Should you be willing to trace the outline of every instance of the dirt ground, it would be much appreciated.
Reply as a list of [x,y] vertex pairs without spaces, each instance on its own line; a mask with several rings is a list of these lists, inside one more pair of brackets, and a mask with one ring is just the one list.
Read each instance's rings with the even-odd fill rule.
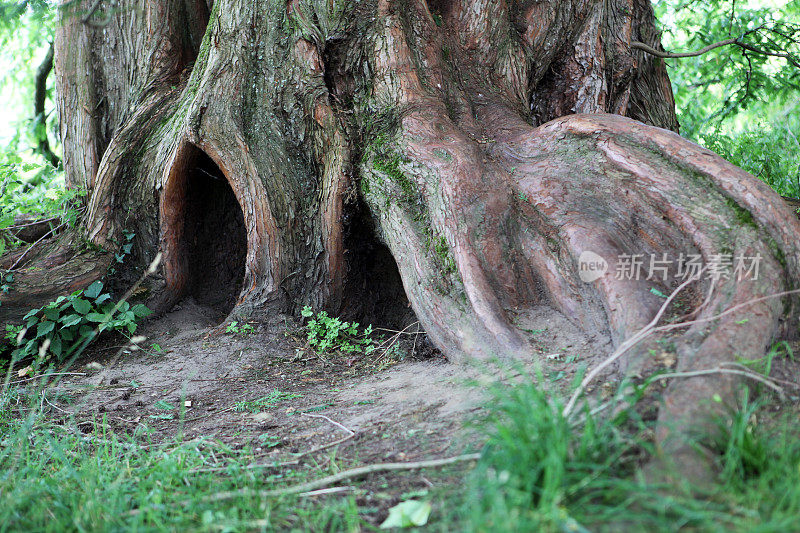
[[[487,383],[526,379],[540,371],[545,386],[563,394],[579,369],[596,365],[613,350],[607,338],[585,336],[561,314],[548,308],[536,309],[516,318],[518,324],[533,336],[539,357],[522,367],[519,362],[452,365],[424,339],[424,333],[402,335],[398,358],[379,350],[369,355],[318,354],[309,348],[300,322],[277,314],[270,323],[254,324],[251,331],[230,332],[213,311],[189,298],[161,318],[145,323],[136,334],[145,337],[138,350],[120,344],[120,337],[105,339],[92,347],[47,396],[53,417],[65,419],[73,415],[81,431],[91,432],[95,422],[103,416],[118,434],[135,435],[156,444],[175,439],[211,439],[233,450],[247,450],[245,467],[316,478],[327,472],[373,463],[415,461],[442,458],[478,450],[485,439],[477,426],[466,423],[480,417],[489,402]],[[373,509],[372,522],[380,523],[389,508],[409,494],[455,486],[471,466],[465,464],[431,473],[421,472],[371,476],[358,485],[358,506]],[[788,381],[800,378],[800,363],[775,359],[773,375]],[[607,378],[600,380],[595,392],[602,397],[616,389],[613,369]],[[231,463],[223,456],[206,470],[223,472]],[[388,338],[394,333],[377,330]]]
[[[357,434],[343,448],[360,447],[360,459],[401,460],[454,453],[464,420],[481,408],[485,400],[482,389],[473,382],[507,378],[519,372],[501,364],[452,366],[424,340],[408,334],[402,344],[407,356],[398,362],[379,350],[369,355],[317,354],[308,348],[299,325],[289,317],[277,316],[272,323],[256,325],[252,332],[228,333],[225,324],[216,325],[207,309],[187,299],[162,318],[148,324],[138,333],[147,338],[138,351],[107,343],[90,351],[75,371],[86,375],[64,377],[59,386],[79,398],[76,406],[84,414],[105,413],[116,427],[130,432],[145,424],[155,438],[173,435],[181,421],[179,406],[184,406],[182,425],[185,437],[212,436],[232,445],[242,445],[268,432],[278,440],[270,455],[280,456],[282,452],[299,453],[346,435],[341,428],[322,419],[297,415],[321,413]],[[583,337],[566,319],[552,312],[526,316],[526,324],[536,333],[546,375],[553,381],[567,381],[579,361],[588,362],[608,347]],[[390,439],[368,437],[384,434],[387,427],[396,437],[405,433],[404,446]],[[265,404],[248,404],[272,394]],[[165,410],[164,402],[176,408]],[[415,353],[408,354],[415,343]]]
[[[199,438],[214,439],[236,450],[248,447],[252,452],[250,466],[279,464],[300,465],[306,460],[317,466],[335,457],[338,469],[372,463],[437,459],[479,449],[483,435],[467,423],[480,415],[487,402],[484,384],[493,380],[509,380],[536,369],[502,364],[451,365],[420,335],[402,335],[401,356],[393,359],[381,349],[369,355],[318,354],[309,349],[299,323],[289,317],[276,316],[271,323],[254,325],[253,332],[228,333],[226,324],[216,325],[213,312],[188,298],[163,317],[146,323],[136,334],[146,337],[138,351],[120,344],[120,338],[107,339],[94,347],[69,371],[80,375],[64,375],[57,387],[60,394],[49,395],[53,416],[75,415],[80,428],[91,432],[92,421],[104,417],[117,433],[137,435],[158,444],[181,434],[184,440]],[[558,312],[533,312],[520,319],[536,338],[543,376],[557,387],[568,384],[579,363],[589,364],[608,350],[608,340],[586,338]],[[385,478],[377,475],[375,491],[368,490],[359,504],[384,509],[400,500],[400,493],[431,488],[435,484],[421,473],[408,473],[387,497]],[[470,466],[465,465],[436,480],[437,484],[456,481]]]

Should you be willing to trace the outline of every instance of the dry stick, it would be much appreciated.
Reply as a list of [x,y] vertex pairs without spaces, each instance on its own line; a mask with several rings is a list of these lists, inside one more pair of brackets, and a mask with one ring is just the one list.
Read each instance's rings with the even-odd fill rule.
[[39,224],[42,224],[59,220],[59,217],[49,217],[51,218],[34,220],[23,224],[15,224],[4,229],[9,230],[12,231]]
[[[281,468],[289,466],[294,466],[299,464],[298,460],[290,461],[273,464],[252,464],[244,466],[238,466],[239,469],[244,470],[275,468]],[[192,474],[199,473],[207,473],[224,471],[238,465],[230,465],[222,467],[217,467],[199,468],[190,470],[186,473]]]
[[667,331],[679,328],[707,322],[721,318],[734,312],[742,308],[762,301],[798,294],[800,294],[800,289],[794,289],[796,290],[785,291],[753,299],[734,306],[719,314],[708,317],[685,322],[660,326],[654,329],[654,332]]
[[324,415],[305,413],[300,413],[301,415],[316,418],[322,418],[335,425],[348,433],[348,435],[335,441],[313,448],[296,456],[298,458],[306,456],[340,444],[347,441],[355,436],[355,432],[352,430],[335,421]]
[[[382,360],[387,354],[389,349],[397,343],[401,335],[405,334],[408,335],[418,335],[418,332],[407,332],[407,330],[413,326],[417,325],[418,327],[419,323],[418,321],[406,326],[402,331],[396,331],[395,334],[385,341],[378,346],[378,350],[384,346],[386,346],[381,355],[374,360],[373,363],[374,364]],[[416,338],[415,341],[416,344]]]
[[86,376],[86,373],[64,372],[59,372],[55,373],[48,373],[42,374],[28,378],[14,381],[12,381],[8,384],[17,384],[36,380],[44,377],[59,376],[69,375],[72,376]]
[[664,332],[708,322],[719,319],[740,309],[762,301],[791,295],[800,294],[800,289],[785,291],[749,300],[734,306],[722,312],[712,316],[679,323],[655,327],[655,325],[661,317],[667,306],[682,289],[689,283],[698,279],[694,277],[680,285],[664,303],[655,318],[646,326],[632,337],[622,343],[618,349],[608,358],[601,363],[587,375],[573,394],[562,413],[564,417],[568,417],[578,398],[582,394],[586,387],[602,370],[615,361],[635,345],[656,332]]
[[721,368],[717,368],[705,369],[693,371],[676,372],[661,374],[651,377],[655,381],[674,378],[687,377],[693,377],[720,373],[725,374],[730,374],[744,376],[764,384],[779,393],[780,397],[784,397],[784,393],[783,389],[771,380],[751,371],[747,371]]
[[356,488],[352,486],[344,486],[342,487],[333,487],[325,489],[321,489],[302,493],[299,494],[299,496],[307,497],[314,496],[324,495],[343,492],[351,491]]
[[52,229],[46,233],[36,241],[29,246],[25,251],[15,262],[8,270],[13,271],[33,248],[42,241],[56,232],[67,225],[67,223],[62,223],[62,224]]
[[[256,495],[264,498],[281,496],[302,493],[319,489],[344,480],[360,477],[371,473],[404,470],[414,470],[423,468],[438,467],[466,461],[474,461],[480,458],[480,453],[474,453],[447,458],[407,463],[386,463],[374,464],[343,471],[320,479],[292,486],[287,488],[264,491],[253,491],[246,489],[234,491],[222,492],[205,497],[201,501],[214,502],[234,498],[239,496]],[[197,501],[196,500],[183,502],[188,505]]]
[[[799,389],[800,389],[800,384],[790,381],[769,376],[764,376],[774,383],[779,384],[785,385]],[[737,368],[743,371],[750,372],[754,372],[749,368],[742,364],[734,362],[724,362],[719,364],[722,366],[729,366]]]
[[562,416],[568,417],[575,405],[578,398],[583,392],[589,383],[595,379],[602,371],[625,354],[629,350],[650,334],[655,326],[662,317],[670,303],[677,297],[678,293],[691,283],[697,280],[695,278],[690,278],[677,287],[662,305],[653,320],[638,332],[624,342],[606,359],[594,368],[586,375],[577,389],[576,389],[562,412]]

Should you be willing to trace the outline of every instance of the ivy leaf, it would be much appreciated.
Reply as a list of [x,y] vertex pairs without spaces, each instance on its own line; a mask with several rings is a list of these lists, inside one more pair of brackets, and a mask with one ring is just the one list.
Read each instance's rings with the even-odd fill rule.
[[135,315],[138,318],[146,317],[152,314],[152,311],[143,304],[136,304],[130,309]]
[[389,511],[389,515],[385,521],[380,525],[381,529],[399,528],[416,527],[423,526],[427,523],[432,507],[429,502],[423,502],[415,500],[407,500],[393,507]]
[[77,324],[82,320],[82,316],[77,314],[71,314],[61,319],[62,327],[68,328]]
[[48,307],[43,310],[43,314],[48,320],[52,321],[56,321],[58,319],[60,312],[59,314],[59,309],[52,307]]
[[55,322],[49,321],[42,321],[37,327],[37,333],[36,338],[41,337],[50,333],[54,330]]
[[102,282],[96,281],[90,285],[84,292],[85,296],[91,299],[97,298],[100,294],[102,290],[103,286]]
[[61,356],[62,350],[62,339],[60,335],[57,334],[53,335],[49,349],[52,354],[57,358]]
[[86,319],[92,322],[96,322],[100,323],[105,322],[110,318],[107,314],[95,313],[90,313],[86,315]]
[[111,299],[111,295],[107,293],[104,293],[95,299],[95,304],[99,305],[108,300]]
[[85,315],[89,313],[92,307],[90,302],[86,300],[80,298],[76,298],[76,299],[72,301],[72,305],[76,312],[81,315]]

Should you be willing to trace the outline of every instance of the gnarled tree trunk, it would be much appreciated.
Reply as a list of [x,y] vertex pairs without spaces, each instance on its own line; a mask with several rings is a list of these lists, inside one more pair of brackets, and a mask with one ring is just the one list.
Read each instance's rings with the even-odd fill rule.
[[[135,251],[126,268],[141,271],[160,250],[165,258],[153,291],[163,309],[189,293],[225,312],[250,315],[308,305],[338,312],[356,307],[366,285],[391,275],[393,256],[406,296],[432,341],[454,362],[469,357],[533,358],[530,341],[521,324],[532,308],[554,307],[584,329],[620,343],[650,321],[679,281],[674,265],[655,279],[619,279],[620,256],[669,257],[696,254],[709,264],[718,256],[761,257],[759,274],[698,281],[682,302],[702,319],[749,300],[797,288],[799,222],[767,186],[712,153],[679,137],[670,85],[663,61],[630,48],[632,40],[661,47],[652,9],[647,0],[427,0],[150,0],[126,1],[98,27],[105,13],[85,13],[93,1],[63,11],[56,44],[59,107],[68,183],[90,190],[85,232],[92,244],[111,250],[126,231],[135,233]],[[789,331],[793,298],[762,299],[721,318],[686,328],[676,338],[679,370],[707,368],[725,359],[761,357],[772,341]],[[717,374],[673,382],[659,417],[683,429],[713,395],[732,398],[735,381]],[[608,262],[609,272],[588,284],[580,279],[580,257],[590,251]],[[645,365],[640,350],[627,357],[620,371],[632,371]],[[682,443],[668,443],[666,430],[659,436],[672,451],[683,452]]]

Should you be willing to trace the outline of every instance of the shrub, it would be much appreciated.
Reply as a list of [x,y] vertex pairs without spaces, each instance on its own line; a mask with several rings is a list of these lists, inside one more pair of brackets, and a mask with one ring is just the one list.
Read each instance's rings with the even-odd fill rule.
[[137,320],[151,314],[150,310],[142,304],[131,305],[125,301],[114,303],[109,293],[103,293],[103,283],[97,280],[85,290],[78,290],[67,296],[63,296],[40,308],[31,310],[24,316],[22,325],[6,325],[6,338],[12,342],[11,360],[16,361],[36,355],[46,341],[49,345],[38,362],[54,357],[60,362],[70,356],[93,340],[96,335],[105,331],[121,331],[133,334],[137,328]]

